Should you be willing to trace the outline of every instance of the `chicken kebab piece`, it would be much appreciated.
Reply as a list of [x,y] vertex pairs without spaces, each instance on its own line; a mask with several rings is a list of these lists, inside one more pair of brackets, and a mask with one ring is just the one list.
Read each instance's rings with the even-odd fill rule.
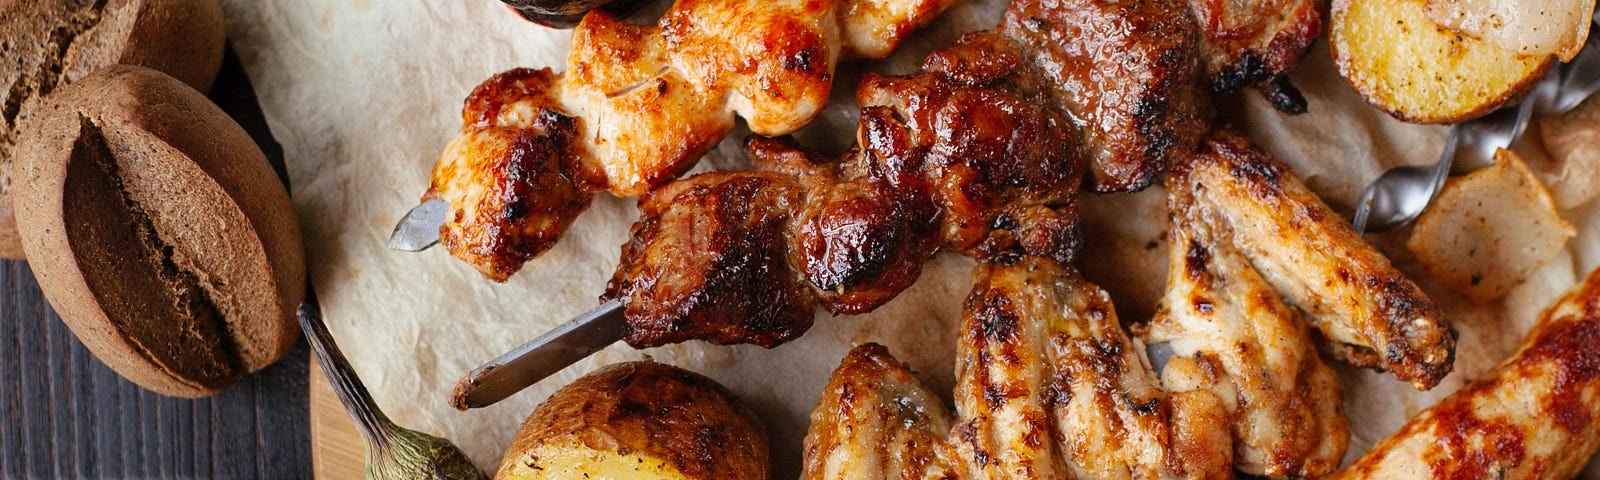
[[633,25],[602,10],[590,11],[573,32],[565,74],[545,69],[515,69],[496,75],[476,87],[464,104],[462,128],[438,159],[424,200],[437,199],[450,204],[438,241],[493,280],[504,281],[526,261],[550,249],[600,190],[633,197],[680,175],[733,128],[737,113],[755,134],[787,135],[809,122],[826,105],[838,60],[856,57],[885,57],[911,32],[959,0],[835,0],[807,1],[677,0],[654,26]]
[[854,350],[835,372],[812,416],[805,442],[805,479],[1029,479],[1230,478],[1230,444],[1223,401],[1206,389],[1169,393],[1163,389],[1139,345],[1121,327],[1106,292],[1057,263],[1035,257],[1002,256],[977,267],[975,288],[966,301],[957,358],[956,419],[952,425],[947,408],[881,347],[870,343]]
[[1446,479],[1471,478],[1520,479],[1563,479],[1578,476],[1600,445],[1600,348],[1600,270],[1596,270],[1540,315],[1539,321],[1511,358],[1476,381],[1414,417],[1396,433],[1380,442],[1354,463],[1328,479]]
[[[912,30],[952,4],[955,0],[868,0],[770,3],[735,0],[678,0],[654,27],[630,25],[600,11],[590,13],[575,31],[565,74],[523,68],[502,73],[480,84],[464,103],[462,129],[435,165],[424,206],[439,202],[439,243],[492,279],[502,281],[557,242],[600,190],[624,196],[640,195],[679,176],[731,129],[735,114],[744,117],[756,135],[783,135],[804,126],[824,105],[838,58],[884,56]],[[1039,108],[1056,109],[1071,119],[1079,155],[1091,161],[1089,184],[1098,192],[1134,191],[1146,187],[1178,157],[1190,152],[1210,119],[1209,95],[1261,83],[1283,110],[1304,110],[1283,79],[1321,29],[1321,3],[1315,0],[1191,1],[1016,0],[1010,4],[1001,26],[966,42],[970,57],[946,51],[927,60],[961,62],[939,66],[954,85],[1001,83]],[[910,100],[872,97],[873,106]]]

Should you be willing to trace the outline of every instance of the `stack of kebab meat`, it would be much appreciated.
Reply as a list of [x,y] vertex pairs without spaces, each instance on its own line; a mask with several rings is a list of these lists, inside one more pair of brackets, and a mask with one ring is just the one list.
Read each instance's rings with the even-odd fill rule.
[[[1128,2],[1013,0],[998,29],[968,35],[926,59],[920,72],[902,77],[866,76],[856,94],[862,108],[856,146],[836,161],[802,150],[783,138],[753,137],[746,142],[756,170],[711,172],[669,182],[728,129],[696,127],[695,118],[731,119],[730,108],[747,117],[756,133],[778,133],[733,85],[768,85],[747,74],[702,76],[664,65],[673,17],[658,31],[591,14],[574,37],[574,56],[614,54],[619,61],[572,62],[566,78],[531,70],[509,71],[481,85],[466,104],[464,130],[441,160],[428,196],[450,200],[454,212],[441,237],[455,254],[500,280],[555,241],[599,189],[626,195],[649,191],[606,296],[625,300],[629,344],[644,347],[688,340],[776,345],[804,333],[817,305],[836,313],[870,312],[909,286],[935,251],[947,249],[980,258],[959,341],[955,416],[881,346],[860,346],[837,370],[814,413],[805,449],[807,478],[1221,478],[1236,472],[1273,477],[1317,477],[1337,469],[1349,438],[1337,386],[1306,326],[1315,327],[1332,357],[1387,371],[1421,389],[1432,388],[1451,370],[1456,333],[1431,301],[1283,166],[1228,129],[1211,127],[1210,96],[1257,84],[1283,110],[1298,107],[1284,76],[1321,28],[1317,2]],[[1595,276],[1552,309],[1512,362],[1416,419],[1345,472],[1369,476],[1478,472],[1481,476],[1572,473],[1600,439],[1588,406],[1600,385],[1578,342],[1600,334]],[[1108,296],[1069,267],[1080,237],[1073,200],[1080,184],[1099,192],[1137,191],[1169,170],[1169,290],[1153,320],[1128,327],[1116,318]],[[1166,344],[1174,355],[1157,373],[1144,353],[1146,344]],[[1524,380],[1550,385],[1548,393],[1514,391],[1507,386]],[[601,49],[589,36],[623,38]],[[760,72],[760,56],[740,66]],[[617,103],[643,90],[649,97]]]

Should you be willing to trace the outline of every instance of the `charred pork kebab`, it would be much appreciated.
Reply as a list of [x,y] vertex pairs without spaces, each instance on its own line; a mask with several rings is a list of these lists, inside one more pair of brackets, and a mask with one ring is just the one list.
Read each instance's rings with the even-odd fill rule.
[[[1068,268],[1081,238],[1074,201],[1080,185],[1106,192],[1143,189],[1173,168],[1170,188],[1185,194],[1183,218],[1209,224],[1196,242],[1226,241],[1225,253],[1191,262],[1199,270],[1212,261],[1233,265],[1246,259],[1258,278],[1196,288],[1275,290],[1287,306],[1259,305],[1261,297],[1219,307],[1302,315],[1333,345],[1329,350],[1347,362],[1389,371],[1420,389],[1431,388],[1452,369],[1455,332],[1436,306],[1281,164],[1253,148],[1240,135],[1211,126],[1212,90],[1264,83],[1282,95],[1281,78],[1320,29],[1317,2],[1259,3],[1230,9],[1202,10],[1182,1],[1013,0],[996,30],[967,34],[953,46],[929,55],[918,72],[905,76],[866,75],[856,92],[861,111],[855,146],[838,159],[821,158],[780,138],[754,137],[746,141],[755,170],[708,172],[665,183],[640,198],[641,214],[604,297],[627,324],[615,333],[637,349],[689,340],[774,346],[804,334],[818,306],[837,314],[870,312],[915,282],[924,262],[943,249],[985,259],[1018,257]],[[487,107],[501,112],[486,117],[528,119],[533,128],[497,130],[541,147],[510,157],[531,162],[513,178],[561,177],[570,129],[580,122],[524,97],[501,94],[493,84],[533,86],[549,75],[525,69],[501,74],[472,97],[523,100],[468,102],[468,119]],[[1180,365],[1173,375],[1198,388],[1225,390],[1203,375],[1211,364],[1306,371],[1303,381],[1323,385],[1323,374],[1302,355],[1257,366],[1257,358],[1231,351]],[[1196,328],[1173,306],[1173,317],[1148,326],[1154,339]],[[1236,383],[1237,389],[1281,389],[1290,380],[1259,372]],[[1228,349],[1202,341],[1167,341],[1184,354]],[[569,190],[545,190],[517,201],[548,201]],[[1246,451],[1250,464],[1269,465],[1272,453]],[[1268,333],[1241,330],[1233,333],[1269,343]],[[1263,327],[1292,330],[1300,316]],[[476,406],[457,389],[456,406]],[[519,198],[514,195],[482,194],[481,199]],[[518,206],[516,213],[552,211]]]
[[[811,2],[760,2],[740,0],[677,0],[654,26],[636,26],[600,10],[589,13],[574,31],[565,71],[515,69],[485,80],[464,102],[462,128],[437,161],[423,205],[408,215],[424,233],[493,280],[502,281],[555,244],[598,191],[631,197],[656,189],[686,171],[731,130],[738,114],[756,135],[788,135],[812,120],[827,103],[836,63],[842,58],[883,56],[958,0],[834,0]],[[1089,183],[1098,192],[1133,191],[1146,186],[1206,129],[1208,92],[1221,94],[1258,84],[1281,110],[1303,112],[1305,103],[1286,78],[1320,30],[1326,2],[1307,0],[1103,2],[1041,0],[1015,3],[1002,26],[955,50],[995,50],[970,59],[984,64],[935,66],[918,76],[944,77],[951,88],[998,88],[1070,118],[1076,154],[1092,160]],[[391,243],[401,249],[427,248],[432,241]],[[941,52],[928,60],[959,58],[958,52]]]

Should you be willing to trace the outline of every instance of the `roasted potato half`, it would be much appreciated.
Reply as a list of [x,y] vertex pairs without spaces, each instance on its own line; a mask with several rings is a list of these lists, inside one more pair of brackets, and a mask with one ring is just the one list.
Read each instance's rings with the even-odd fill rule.
[[507,451],[495,476],[496,480],[573,479],[629,479],[633,478],[699,480],[770,478],[769,442],[764,426],[721,385],[696,373],[650,361],[617,364],[586,376],[557,391],[524,422]]
[[1477,117],[1494,110],[1533,86],[1554,63],[1553,55],[1522,55],[1487,41],[1453,32],[1434,23],[1425,14],[1426,0],[1333,0],[1329,35],[1331,52],[1340,73],[1369,103],[1404,121],[1419,123],[1451,123]]

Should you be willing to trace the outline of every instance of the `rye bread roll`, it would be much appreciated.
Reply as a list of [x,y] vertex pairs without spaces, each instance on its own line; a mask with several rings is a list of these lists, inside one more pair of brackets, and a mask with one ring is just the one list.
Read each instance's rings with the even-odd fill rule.
[[23,253],[15,231],[14,210],[10,197],[13,179],[14,150],[27,122],[49,94],[105,66],[117,64],[141,65],[165,72],[201,91],[208,91],[220,67],[225,40],[222,8],[217,0],[0,0],[0,257],[21,259]]
[[32,268],[44,294],[68,326],[99,359],[130,380],[150,390],[171,396],[196,397],[212,394],[279,359],[294,343],[299,333],[293,315],[304,294],[305,268],[299,226],[287,193],[261,151],[242,128],[195,89],[163,73],[139,66],[107,67],[55,93],[18,149],[16,204],[19,230]]

